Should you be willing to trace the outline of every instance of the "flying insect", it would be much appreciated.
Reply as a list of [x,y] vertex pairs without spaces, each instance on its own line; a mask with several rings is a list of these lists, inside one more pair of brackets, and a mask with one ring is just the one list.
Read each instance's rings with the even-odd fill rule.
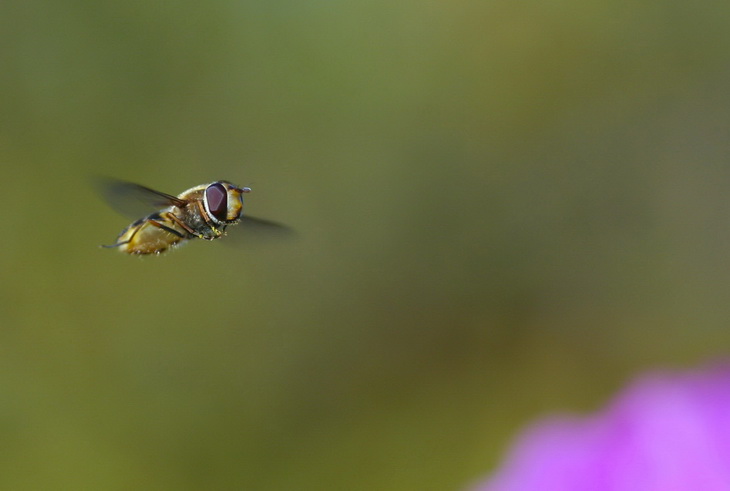
[[133,183],[113,180],[103,180],[103,190],[108,202],[120,212],[129,215],[132,208],[139,209],[140,204],[159,210],[134,221],[120,233],[114,244],[101,246],[108,248],[116,248],[122,252],[135,255],[160,254],[191,239],[215,240],[225,236],[227,227],[241,222],[258,229],[263,228],[286,232],[288,228],[277,223],[243,215],[243,194],[251,192],[249,187],[239,187],[228,181],[219,181],[193,187],[175,196]]

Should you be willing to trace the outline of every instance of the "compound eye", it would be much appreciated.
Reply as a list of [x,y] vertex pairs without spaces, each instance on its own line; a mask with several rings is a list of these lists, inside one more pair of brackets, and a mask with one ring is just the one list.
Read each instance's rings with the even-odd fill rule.
[[205,198],[208,210],[218,221],[226,221],[227,215],[227,196],[228,194],[226,188],[220,183],[214,183],[207,187],[205,191]]

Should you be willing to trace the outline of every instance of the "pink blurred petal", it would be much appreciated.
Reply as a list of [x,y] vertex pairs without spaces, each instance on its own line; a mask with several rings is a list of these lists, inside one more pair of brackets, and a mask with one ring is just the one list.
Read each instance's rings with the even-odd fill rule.
[[540,422],[527,430],[518,440],[502,467],[489,479],[473,490],[482,491],[730,491],[730,365],[721,365],[702,371],[681,374],[659,373],[643,376],[617,397],[608,408],[591,417],[559,417]]

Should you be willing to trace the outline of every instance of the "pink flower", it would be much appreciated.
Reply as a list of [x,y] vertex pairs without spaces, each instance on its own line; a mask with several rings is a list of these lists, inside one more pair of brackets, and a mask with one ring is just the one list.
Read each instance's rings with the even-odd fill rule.
[[593,416],[584,418],[572,417],[555,418],[541,422],[529,429],[518,440],[503,466],[487,481],[475,487],[476,491],[730,491],[730,365],[712,367],[705,371],[680,374],[660,373],[643,376],[620,395],[608,408]]

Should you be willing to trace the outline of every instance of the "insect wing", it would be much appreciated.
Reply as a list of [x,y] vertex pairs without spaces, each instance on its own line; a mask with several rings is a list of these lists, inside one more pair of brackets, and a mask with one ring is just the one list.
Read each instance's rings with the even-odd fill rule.
[[222,241],[228,244],[241,245],[247,245],[265,243],[272,241],[288,240],[297,237],[296,231],[289,227],[280,223],[250,216],[241,216],[240,223],[227,227],[227,237]]
[[279,237],[293,236],[295,234],[293,229],[287,226],[274,221],[267,220],[249,216],[243,216],[241,219],[241,227],[244,232],[248,231],[253,234],[268,234]]
[[184,207],[187,202],[169,194],[157,191],[135,183],[106,178],[98,178],[96,183],[100,193],[112,209],[129,218],[134,219],[147,215],[153,211],[172,206]]

